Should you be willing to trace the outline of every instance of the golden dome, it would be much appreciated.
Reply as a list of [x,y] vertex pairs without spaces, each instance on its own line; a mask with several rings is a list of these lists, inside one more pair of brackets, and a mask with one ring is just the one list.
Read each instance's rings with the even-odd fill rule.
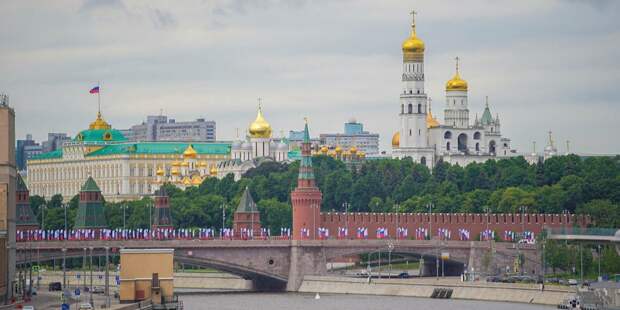
[[192,181],[192,185],[200,185],[202,182],[202,178],[198,175],[194,175],[192,178],[191,183]]
[[353,154],[357,153],[358,150],[357,149],[355,146],[352,146],[349,150],[350,153]]
[[358,152],[358,155],[360,158],[364,158],[365,156],[365,152],[360,152],[362,151]]
[[201,168],[203,168],[207,167],[207,163],[203,161],[200,162],[196,165]]
[[432,128],[439,127],[440,124],[439,123],[437,119],[433,117],[431,107],[430,98],[429,100],[428,111],[426,119],[426,122],[427,128]]
[[181,163],[181,166],[184,167],[189,167],[189,162],[185,162]]
[[261,106],[259,105],[258,113],[256,119],[250,125],[249,132],[252,138],[267,138],[271,137],[272,129],[270,125],[263,116]]
[[425,49],[425,45],[423,41],[419,38],[418,38],[416,34],[416,30],[415,19],[412,19],[411,30],[410,36],[402,43],[402,50],[405,55],[410,54],[423,54]]
[[196,158],[197,154],[196,150],[193,148],[191,144],[190,143],[183,153],[184,158]]
[[102,117],[100,111],[99,113],[98,111],[96,120],[89,125],[89,129],[92,130],[108,130],[112,128]]
[[210,175],[212,176],[216,176],[218,171],[217,172],[217,168],[214,166],[212,166],[210,170]]
[[393,135],[392,140],[392,147],[399,147],[400,143],[400,132],[398,131]]
[[157,171],[156,172],[156,173],[158,176],[162,176],[166,173],[165,172],[162,167],[159,167]]
[[173,167],[177,167],[181,166],[181,163],[177,161],[173,162],[172,165]]
[[174,175],[179,175],[179,171],[178,168],[174,167],[171,169],[171,174]]
[[191,181],[189,177],[187,176],[185,176],[182,181],[183,184],[186,185],[191,185]]
[[460,58],[456,57],[456,70],[455,74],[446,84],[446,91],[467,91],[468,89],[468,83],[460,77],[459,72],[459,59]]
[[322,146],[320,150],[323,154],[327,153],[329,150],[330,149],[326,146]]

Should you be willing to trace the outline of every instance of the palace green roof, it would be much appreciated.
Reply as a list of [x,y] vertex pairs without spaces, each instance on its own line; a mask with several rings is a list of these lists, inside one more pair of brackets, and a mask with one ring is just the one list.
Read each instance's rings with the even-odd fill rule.
[[89,177],[82,187],[80,191],[83,192],[98,192],[102,191],[100,189],[92,177],[89,176]]
[[127,139],[119,130],[113,129],[88,129],[82,131],[76,135],[74,141],[79,142],[120,142],[127,141]]
[[62,158],[63,153],[62,149],[57,149],[57,150],[49,152],[38,154],[32,157],[31,159],[33,160],[37,160],[54,159]]
[[230,153],[230,143],[188,143],[166,142],[140,142],[138,143],[127,143],[111,144],[106,146],[87,155],[88,157],[95,156],[120,155],[127,154],[151,154],[155,155],[160,154],[183,154],[186,148],[191,144],[197,154],[218,155],[225,155]]

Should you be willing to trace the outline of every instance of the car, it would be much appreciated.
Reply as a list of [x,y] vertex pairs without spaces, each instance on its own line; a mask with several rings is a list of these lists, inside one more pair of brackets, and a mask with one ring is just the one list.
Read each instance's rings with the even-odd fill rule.
[[575,279],[569,279],[568,281],[568,285],[573,286],[578,284],[577,280]]
[[105,291],[103,287],[94,287],[92,291],[94,295],[95,294],[103,294]]
[[48,289],[50,291],[62,291],[62,283],[60,282],[51,282],[50,284],[49,282]]
[[399,274],[398,273],[398,278],[404,279],[409,278],[410,278],[410,276],[407,272],[403,272]]
[[23,306],[22,310],[35,310],[34,306]]
[[90,303],[82,303],[84,304],[80,304],[78,309],[83,310],[81,309],[90,310],[94,309]]
[[502,282],[502,278],[498,276],[490,276],[486,278],[486,282]]

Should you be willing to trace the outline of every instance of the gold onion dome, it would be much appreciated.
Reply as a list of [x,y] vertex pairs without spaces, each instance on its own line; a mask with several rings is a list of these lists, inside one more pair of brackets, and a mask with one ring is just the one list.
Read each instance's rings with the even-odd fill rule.
[[217,168],[214,166],[212,166],[209,172],[211,176],[216,176],[217,174]]
[[336,146],[335,151],[334,149],[335,153],[339,154],[342,153],[342,148],[340,146]]
[[190,143],[183,153],[183,156],[186,158],[196,158],[197,154],[196,150],[193,148],[191,144]]
[[414,61],[422,61],[425,49],[425,45],[423,41],[416,35],[416,31],[415,18],[414,16],[415,12],[411,12],[412,16],[411,31],[410,36],[404,40],[402,44],[403,60],[407,62]]
[[171,174],[174,175],[179,175],[179,171],[178,168],[174,167],[171,169]]
[[182,164],[180,162],[176,161],[172,163],[172,166],[174,167],[178,167]]
[[392,147],[399,147],[400,141],[400,132],[398,131],[393,135],[392,140]]
[[100,111],[99,113],[98,111],[96,120],[89,125],[89,129],[92,130],[109,130],[111,129],[111,125],[109,124],[102,118],[101,113]]
[[320,150],[321,152],[325,154],[325,152],[326,154],[329,150],[327,146],[322,146]]
[[184,167],[189,167],[189,162],[185,162],[181,163],[181,166]]
[[446,82],[446,91],[467,91],[468,89],[468,83],[460,77],[459,70],[459,59],[457,56],[456,61],[456,71],[454,76],[450,80]]
[[192,181],[192,185],[200,185],[202,182],[202,178],[200,176],[196,175],[195,174],[192,178],[191,183]]
[[358,150],[357,149],[355,146],[352,146],[349,150],[350,153],[353,154],[357,153]]
[[263,115],[261,106],[259,105],[258,113],[256,119],[250,124],[249,131],[251,137],[256,138],[267,138],[271,137],[272,129],[269,123],[265,119]]
[[359,153],[358,151],[358,155],[360,158],[364,158],[365,156],[365,152],[360,151]]
[[159,167],[157,171],[156,172],[157,175],[159,176],[163,176],[165,172],[164,171],[162,167]]
[[439,124],[438,120],[434,117],[433,117],[431,108],[430,99],[429,100],[428,113],[426,118],[426,122],[427,128],[432,128],[439,127],[440,124]]
[[185,176],[182,181],[183,184],[186,185],[191,185],[191,181],[189,177],[187,176]]

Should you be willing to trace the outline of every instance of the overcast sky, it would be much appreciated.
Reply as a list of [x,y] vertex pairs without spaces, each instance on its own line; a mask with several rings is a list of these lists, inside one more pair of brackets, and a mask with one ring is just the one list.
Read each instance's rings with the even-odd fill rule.
[[204,118],[217,121],[217,139],[234,139],[236,127],[244,131],[255,117],[258,97],[263,97],[264,113],[276,133],[302,128],[304,115],[309,118],[312,136],[327,132],[342,132],[344,122],[352,116],[363,123],[366,129],[380,134],[382,149],[388,148],[392,134],[398,127],[399,98],[402,56],[401,43],[409,35],[410,10],[417,10],[418,35],[426,42],[426,89],[433,102],[433,113],[442,120],[445,95],[445,82],[453,76],[455,55],[461,58],[462,77],[468,81],[471,119],[484,108],[484,96],[488,95],[493,116],[499,112],[503,135],[510,138],[517,150],[530,152],[535,139],[539,151],[546,142],[547,131],[551,130],[562,152],[567,139],[571,141],[571,150],[586,153],[620,153],[620,143],[615,134],[620,131],[620,105],[618,93],[620,78],[620,1],[375,1],[304,1],[300,0],[160,1],[84,0],[41,1],[3,0],[0,5],[0,92],[8,93],[17,114],[17,138],[32,133],[37,140],[45,139],[47,132],[67,132],[73,136],[95,118],[98,99],[87,91],[101,80],[103,116],[116,128],[126,128],[161,112],[180,121]]

